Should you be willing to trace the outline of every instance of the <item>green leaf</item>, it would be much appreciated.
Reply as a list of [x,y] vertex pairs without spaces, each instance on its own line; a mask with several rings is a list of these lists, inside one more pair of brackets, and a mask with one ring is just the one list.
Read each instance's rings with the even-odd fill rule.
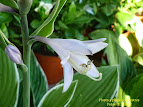
[[117,37],[118,36],[121,34],[122,34],[122,30],[123,30],[120,24],[119,23],[115,23],[114,25],[115,29],[115,33]]
[[8,38],[9,34],[8,35],[8,30],[5,24],[3,23],[1,27],[2,28],[0,28],[7,38]]
[[3,37],[3,35],[2,37],[3,33],[0,29],[0,49],[1,47],[4,51],[7,45],[6,42]]
[[137,54],[137,55],[133,57],[133,61],[137,62],[138,63],[143,66],[143,53],[141,53]]
[[54,27],[54,23],[60,11],[64,5],[66,1],[67,0],[57,0],[56,6],[54,8],[52,12],[49,16],[40,27],[39,27],[29,36],[32,37],[36,35],[47,37],[51,35],[53,33]]
[[119,64],[120,77],[121,81],[119,82],[123,85],[121,86],[125,86],[129,80],[130,81],[136,74],[136,70],[131,60],[128,56],[126,52],[119,46],[118,39],[115,35],[114,32],[108,30],[102,29],[101,30],[97,30],[91,33],[90,32],[90,37],[93,39],[103,38],[107,38],[108,48],[107,46],[106,50],[108,61],[110,65],[114,65]]
[[108,16],[112,15],[115,10],[116,6],[115,4],[108,4],[110,5],[106,5],[101,8],[103,12],[106,16]]
[[[127,85],[125,89],[125,93],[129,95],[130,97],[130,101],[132,104],[132,106],[130,107],[143,107],[143,102],[142,104],[143,100],[143,94],[142,89],[143,91],[143,84],[142,86],[143,82],[143,74],[141,74],[139,75],[130,81],[128,85]],[[139,101],[133,101],[133,99],[137,99]]]
[[117,43],[111,39],[113,37],[110,37],[110,40],[108,44],[109,44],[107,48],[107,53],[108,61],[109,61],[111,65],[118,64],[119,64],[120,72],[120,77],[121,81],[120,82],[123,87],[127,85],[126,84],[136,75],[136,70],[131,60],[128,56],[126,52],[120,47],[118,43]]
[[135,29],[136,24],[136,20],[135,16],[128,13],[120,12],[119,11],[116,15],[118,21],[122,26],[124,29],[125,30],[134,31]]
[[74,20],[72,19],[76,18],[76,11],[77,13],[76,9],[76,5],[73,1],[69,6],[68,15],[68,19],[70,20]]
[[8,13],[4,12],[0,12],[0,25],[2,25],[4,23],[10,23],[12,20],[12,15]]
[[32,28],[36,29],[37,28],[41,25],[41,21],[37,20],[39,19],[34,19],[30,24]]
[[117,39],[114,33],[115,32],[113,32],[109,30],[103,29],[99,29],[101,30],[96,30],[90,33],[89,36],[92,37],[90,38],[94,40],[94,39],[107,38],[107,43],[109,41],[109,37],[113,37],[111,38],[115,41],[117,41]]
[[44,73],[44,72],[38,62],[33,52],[31,54],[31,60],[30,65],[31,63],[30,70],[30,74],[31,88],[35,103],[36,103],[36,107],[39,103],[39,102],[43,96],[44,96],[48,89],[48,85],[45,74]]
[[64,93],[62,93],[63,88],[63,84],[60,84],[56,86],[47,92],[40,102],[38,106],[39,107],[66,107],[69,103],[74,95],[74,93],[76,89],[78,81],[73,81],[69,89]]
[[12,7],[18,9],[18,6],[16,2],[14,1],[16,0],[0,0],[0,3],[4,4],[4,5]]
[[19,86],[19,76],[18,71],[16,66],[17,65],[12,62],[10,60],[2,49],[0,47],[0,106],[3,107],[16,107],[18,98]]
[[78,73],[74,75],[74,80],[78,80],[78,83],[77,88],[73,97],[71,101],[68,106],[69,107],[101,107],[105,107],[107,106],[107,102],[103,102],[100,100],[105,99],[111,99],[115,98],[118,91],[119,83],[118,73],[117,70],[117,66],[107,66],[103,67],[99,67],[98,69],[102,74],[102,80],[98,81],[95,81],[91,79],[84,75],[82,75]]
[[90,22],[95,18],[93,17],[82,16],[78,17],[73,20],[68,22],[67,24],[77,24],[82,25]]

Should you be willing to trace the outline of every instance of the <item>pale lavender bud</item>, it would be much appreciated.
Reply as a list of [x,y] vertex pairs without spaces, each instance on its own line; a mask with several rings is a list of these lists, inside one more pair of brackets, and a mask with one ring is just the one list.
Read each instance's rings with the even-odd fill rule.
[[7,55],[10,59],[12,61],[17,64],[23,64],[23,62],[21,58],[21,54],[17,47],[16,47],[12,45],[7,45],[6,49],[5,50],[5,51]]

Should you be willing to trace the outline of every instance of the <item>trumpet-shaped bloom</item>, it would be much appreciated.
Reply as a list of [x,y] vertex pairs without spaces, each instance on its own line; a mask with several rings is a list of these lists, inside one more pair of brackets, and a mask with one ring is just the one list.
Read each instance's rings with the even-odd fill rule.
[[[102,74],[98,72],[98,71],[92,62],[86,55],[92,55],[97,52],[98,52],[106,47],[109,44],[102,42],[106,40],[107,39],[103,38],[95,40],[81,41],[73,39],[54,39],[37,36],[35,36],[34,39],[38,41],[40,41],[47,44],[52,47],[59,56],[61,60],[61,63],[63,67],[64,71],[64,83],[63,92],[65,92],[69,87],[72,81],[73,77],[73,68],[80,73],[87,76],[92,79],[95,80],[100,80],[102,75]],[[98,79],[96,79],[96,77],[101,77]]]
[[21,54],[17,47],[16,47],[12,45],[7,45],[6,49],[5,50],[5,51],[7,55],[10,59],[12,61],[17,64],[21,64],[22,66],[23,62],[21,58]]

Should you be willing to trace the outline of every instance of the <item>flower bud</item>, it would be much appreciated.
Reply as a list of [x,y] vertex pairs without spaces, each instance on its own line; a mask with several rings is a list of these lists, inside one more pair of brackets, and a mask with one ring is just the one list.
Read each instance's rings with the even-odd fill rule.
[[17,0],[19,6],[19,10],[20,14],[25,15],[27,15],[30,10],[33,0]]
[[21,58],[21,54],[17,47],[16,47],[12,45],[7,45],[7,48],[6,46],[5,51],[7,55],[10,59],[12,61],[17,64],[21,64],[22,66],[23,62]]

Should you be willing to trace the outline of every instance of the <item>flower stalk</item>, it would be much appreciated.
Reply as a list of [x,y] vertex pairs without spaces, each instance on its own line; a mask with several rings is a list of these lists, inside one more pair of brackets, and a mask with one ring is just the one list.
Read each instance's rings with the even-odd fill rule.
[[21,15],[21,28],[23,36],[22,35],[23,45],[23,60],[25,65],[27,66],[28,70],[28,71],[23,70],[22,72],[23,76],[23,107],[30,107],[30,58],[31,48],[28,44],[29,38],[29,32],[28,28],[27,15]]

